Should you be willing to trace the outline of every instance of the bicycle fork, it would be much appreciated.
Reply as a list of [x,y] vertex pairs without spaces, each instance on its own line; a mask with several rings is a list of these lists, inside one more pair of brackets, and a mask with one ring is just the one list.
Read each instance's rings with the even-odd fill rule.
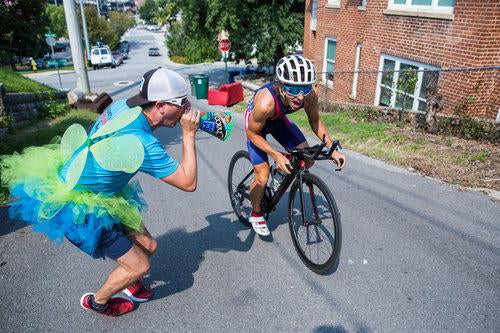
[[309,190],[309,194],[315,219],[314,222],[312,222],[306,221],[304,207],[305,209],[304,199],[304,195],[302,185],[302,173],[299,173],[299,189],[301,204],[301,210],[302,226],[309,227],[307,226],[313,225],[317,225],[322,223],[317,210],[315,197],[313,185],[310,183],[307,184]]

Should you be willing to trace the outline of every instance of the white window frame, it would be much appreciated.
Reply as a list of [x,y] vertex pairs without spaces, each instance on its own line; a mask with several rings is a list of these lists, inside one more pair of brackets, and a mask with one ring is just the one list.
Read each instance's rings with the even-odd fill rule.
[[399,79],[401,63],[418,67],[417,78],[417,82],[415,86],[414,94],[406,95],[413,98],[412,110],[418,111],[418,101],[426,102],[426,99],[420,98],[420,91],[424,73],[423,70],[438,70],[439,68],[426,64],[421,63],[398,57],[385,54],[382,54],[380,59],[379,70],[377,81],[376,92],[374,101],[374,105],[378,106],[380,101],[382,82],[384,59],[395,61],[395,65],[393,79],[391,87],[384,85],[384,87],[391,90],[391,98],[389,107],[395,108],[396,97],[398,92],[404,93],[396,88]]
[[367,1],[368,0],[362,0],[361,4],[360,5],[359,7],[358,5],[358,10],[364,10],[366,9]]
[[394,1],[396,0],[389,0],[387,9],[390,10],[409,12],[431,13],[442,14],[453,14],[454,10],[454,6],[438,6],[438,0],[432,0],[431,5],[413,5],[411,0],[406,0],[406,4],[395,4]]
[[[327,60],[328,41],[332,41],[336,43],[336,47],[335,56],[336,59],[337,53],[337,42],[336,38],[327,36],[325,39],[324,54],[323,61],[322,80],[323,84],[327,81],[326,78],[327,62],[329,61],[333,63],[334,67],[334,72],[335,70],[335,63],[336,63],[335,58],[332,62],[332,60]],[[328,84],[333,86],[333,84],[332,80],[328,80],[329,82]]]
[[313,31],[316,31],[317,27],[317,14],[318,4],[318,0],[312,0],[311,17],[310,29]]
[[351,95],[350,98],[352,99],[356,99],[357,93],[357,85],[359,73],[360,54],[361,54],[362,45],[363,44],[359,43],[356,46],[356,54],[354,72],[353,82]]
[[325,7],[330,8],[340,8],[340,0],[327,0],[326,3]]

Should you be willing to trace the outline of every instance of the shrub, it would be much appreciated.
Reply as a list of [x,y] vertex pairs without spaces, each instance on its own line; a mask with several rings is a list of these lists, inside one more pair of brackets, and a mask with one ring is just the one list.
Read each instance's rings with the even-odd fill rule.
[[64,115],[69,112],[70,108],[64,103],[51,100],[46,102],[40,107],[39,113],[38,115],[40,119],[48,118],[53,119],[57,118],[56,117]]

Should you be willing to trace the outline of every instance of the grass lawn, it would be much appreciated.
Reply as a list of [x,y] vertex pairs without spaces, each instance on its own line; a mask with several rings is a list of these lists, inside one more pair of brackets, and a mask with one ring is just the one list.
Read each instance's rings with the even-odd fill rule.
[[52,88],[44,85],[37,82],[24,77],[17,72],[15,72],[10,69],[0,68],[0,82],[3,83],[7,92],[15,93],[20,92],[25,92],[30,93],[39,92],[56,91]]
[[14,153],[15,151],[20,152],[26,147],[31,146],[39,146],[47,144],[56,136],[62,136],[67,127],[74,123],[79,123],[86,128],[95,122],[98,116],[96,113],[84,110],[73,110],[63,116],[52,120],[43,120],[14,134],[10,134],[7,138],[7,140],[0,145],[0,155],[5,155]]
[[[409,125],[394,123],[383,122],[371,116],[370,111],[363,112],[346,109],[344,111],[329,113],[321,113],[321,119],[329,129],[332,139],[338,139],[344,147],[384,161],[416,171],[423,175],[430,176],[454,184],[471,187],[481,187],[500,190],[500,146],[491,143],[462,139],[455,137],[443,135],[434,135],[419,130]],[[299,126],[304,133],[314,136],[311,130],[304,110],[289,115],[289,118]],[[252,96],[245,91],[245,101],[232,106],[232,110],[239,113],[244,112],[248,100]]]

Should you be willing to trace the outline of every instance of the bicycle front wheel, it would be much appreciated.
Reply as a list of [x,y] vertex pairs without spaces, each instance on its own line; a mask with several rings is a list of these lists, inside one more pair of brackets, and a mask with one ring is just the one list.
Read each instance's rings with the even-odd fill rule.
[[328,187],[321,179],[314,175],[307,173],[302,175],[302,183],[296,180],[292,186],[289,195],[289,204],[288,208],[289,228],[295,248],[299,256],[306,266],[317,274],[327,274],[337,262],[339,258],[341,247],[341,226],[340,215],[334,199]]

